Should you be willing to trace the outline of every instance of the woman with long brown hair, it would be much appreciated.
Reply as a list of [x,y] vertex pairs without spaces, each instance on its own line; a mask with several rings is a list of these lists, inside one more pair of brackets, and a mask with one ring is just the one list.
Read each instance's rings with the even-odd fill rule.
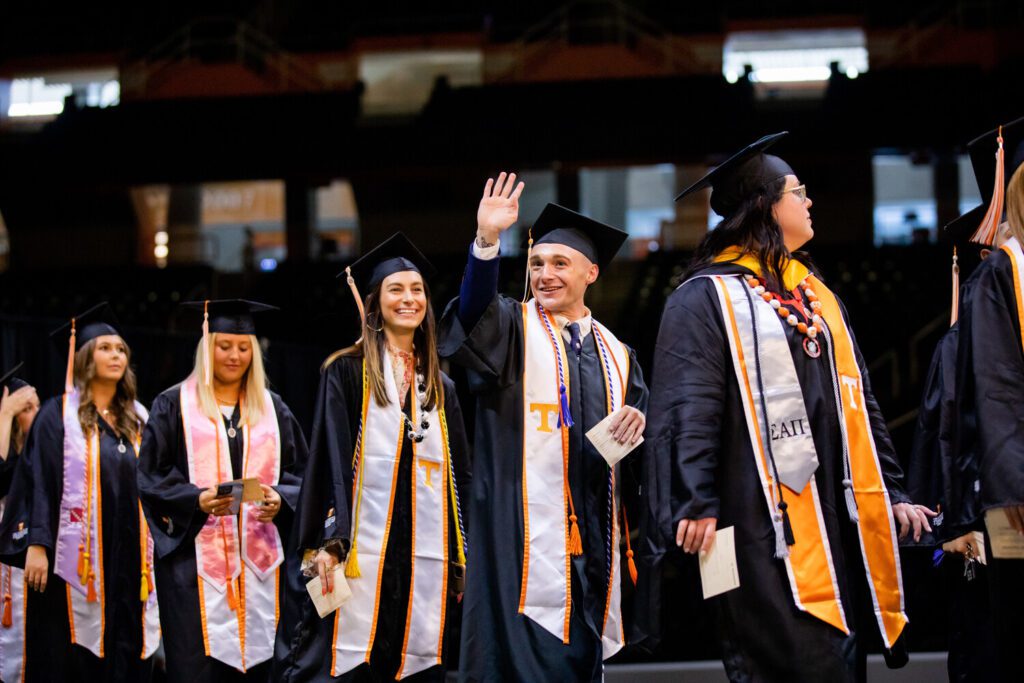
[[650,448],[644,490],[653,518],[645,521],[642,566],[646,570],[661,559],[650,550],[658,539],[692,554],[711,549],[718,528],[734,538],[739,586],[708,601],[717,621],[726,673],[734,681],[855,681],[863,678],[867,639],[878,632],[891,664],[900,665],[905,616],[898,539],[912,532],[916,541],[936,513],[912,504],[903,489],[900,468],[843,305],[798,252],[813,237],[808,190],[787,162],[765,151],[786,134],[768,135],[733,156],[680,196],[711,187],[710,207],[724,219],[701,244],[685,281],[667,300],[657,340],[646,436]]
[[254,315],[276,308],[242,299],[185,303],[203,314],[203,336],[198,342],[193,373],[155,398],[143,438],[138,471],[140,498],[152,527],[163,601],[174,608],[161,612],[168,680],[174,683],[266,681],[287,582],[282,569],[300,483],[298,474],[306,458],[306,443],[295,417],[280,396],[268,389]]
[[148,531],[139,508],[136,484],[137,452],[147,412],[136,400],[135,376],[130,364],[131,352],[105,302],[74,318],[51,335],[69,350],[65,392],[44,402],[28,434],[16,479],[31,485],[26,505],[15,505],[0,525],[4,555],[17,550],[18,542],[28,543],[23,557],[25,583],[28,589],[24,680],[49,680],[146,681],[152,673],[152,656],[159,644],[158,611]]
[[[307,599],[301,627],[292,634],[281,634],[291,645],[287,661],[281,663],[281,679],[291,681],[443,680],[448,647],[447,637],[465,569],[465,549],[458,493],[465,490],[469,477],[467,441],[453,382],[441,372],[436,348],[435,323],[426,279],[432,271],[429,262],[400,232],[350,266],[348,278],[363,316],[362,337],[356,344],[331,355],[324,364],[316,410],[309,465],[303,484],[297,530],[297,549],[306,556],[309,573],[320,576],[324,594],[345,588],[337,583],[345,581],[353,596],[337,612],[321,619]],[[364,301],[358,294],[357,283],[368,293]]]

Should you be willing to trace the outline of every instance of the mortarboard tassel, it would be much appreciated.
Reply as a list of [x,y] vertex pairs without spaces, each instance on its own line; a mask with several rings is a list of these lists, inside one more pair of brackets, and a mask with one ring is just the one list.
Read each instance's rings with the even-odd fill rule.
[[351,267],[346,267],[345,271],[346,275],[346,280],[349,287],[355,300],[356,305],[359,312],[362,324],[365,325],[366,318],[363,301],[355,281],[351,273]]
[[74,388],[74,361],[76,342],[76,333],[75,318],[71,318],[71,329],[69,341],[68,355],[65,382],[65,392],[70,393]]
[[950,326],[954,325],[958,319],[959,289],[959,274],[960,272],[956,247],[954,245],[952,261],[952,298]]
[[1005,189],[1004,180],[1005,175],[1004,166],[1004,152],[1002,132],[1002,126],[999,126],[997,136],[997,144],[995,178],[991,202],[981,223],[971,238],[971,242],[984,245],[993,245],[1002,219]]
[[204,382],[208,387],[211,383],[211,359],[212,349],[210,348],[209,325],[209,321],[208,308],[209,300],[204,300],[204,317],[202,325],[202,337],[204,353],[203,372],[204,370]]
[[530,289],[529,282],[530,284],[530,259],[532,250],[532,246],[534,241],[532,237],[532,228],[528,228],[527,254],[526,263],[526,273],[524,287],[524,295],[522,301],[524,303],[528,300]]

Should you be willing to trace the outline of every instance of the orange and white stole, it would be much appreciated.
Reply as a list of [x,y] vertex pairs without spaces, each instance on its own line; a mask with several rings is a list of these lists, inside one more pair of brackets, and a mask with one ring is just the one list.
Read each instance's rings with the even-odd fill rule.
[[[553,315],[532,299],[522,306],[525,348],[524,367],[522,483],[524,545],[519,611],[565,643],[569,643],[571,607],[571,556],[583,553],[568,479],[570,411],[571,392],[565,345]],[[615,488],[613,473],[611,566],[602,631],[603,657],[608,658],[620,649],[625,642],[622,624],[618,513],[620,502]],[[629,356],[625,346],[605,327],[594,321],[593,332],[604,370],[608,415],[624,405]]]
[[[23,569],[0,563],[0,590],[3,594],[2,618],[0,618],[0,680],[13,682],[23,680],[25,637],[25,619],[27,594],[25,585]],[[0,502],[0,518],[2,520],[6,499]],[[23,525],[16,534],[28,530]]]
[[[103,543],[101,465],[99,430],[95,428],[87,437],[82,431],[78,415],[80,396],[78,390],[64,394],[62,408],[64,435],[62,480],[63,485],[60,509],[60,524],[55,551],[54,572],[66,582],[66,588],[71,642],[87,649],[99,658],[104,656],[105,609],[106,591],[103,563]],[[140,556],[142,571],[139,584],[145,584],[145,596],[139,595],[143,602],[143,647],[139,657],[146,659],[155,652],[160,642],[159,615],[155,583],[150,591],[149,583],[152,579],[152,543],[145,518],[140,509]],[[149,412],[137,401],[133,407],[144,425]],[[132,444],[138,458],[141,435]]]
[[410,491],[397,491],[400,458],[408,430],[398,396],[390,354],[384,353],[381,358],[388,405],[379,406],[370,391],[364,359],[362,374],[362,423],[356,451],[350,562],[354,562],[358,552],[358,572],[347,567],[352,598],[340,607],[334,618],[331,676],[339,676],[370,660],[376,629],[385,556],[392,520],[391,515],[396,495],[412,495],[412,569],[401,662],[396,679],[401,679],[442,663],[442,651],[447,607],[449,554],[448,523],[452,471],[443,401],[421,414],[414,389],[409,392],[412,424],[419,425],[424,418],[430,423],[422,441],[411,443],[413,484]]
[[[279,610],[278,600],[279,568],[284,558],[282,542],[275,523],[258,521],[260,506],[244,502],[238,515],[210,516],[195,539],[199,601],[205,654],[243,672],[272,657]],[[180,387],[181,408],[190,481],[200,488],[208,488],[231,479],[232,470],[227,433],[222,419],[211,419],[199,409],[196,376],[190,376]],[[243,425],[244,452],[241,478],[256,478],[263,484],[273,486],[279,482],[281,465],[279,424],[271,395],[264,388],[266,409],[255,426]]]
[[[780,430],[770,422],[777,414],[788,419],[806,419],[806,413],[790,415],[777,404],[793,400],[788,388],[797,380],[782,321],[764,299],[753,294],[742,275],[707,276],[714,282],[723,317],[754,456],[768,511],[776,527],[777,557],[784,561],[796,607],[846,633],[850,632],[838,588],[821,505],[813,474],[799,492],[777,482],[771,460]],[[824,331],[839,418],[844,455],[848,463],[852,489],[850,516],[857,525],[863,560],[879,629],[886,647],[892,647],[908,620],[905,613],[897,538],[889,499],[870,426],[861,375],[852,340],[836,297],[820,280],[804,272],[822,304],[819,313],[825,322]],[[787,546],[781,535],[783,515],[788,515],[795,543]],[[765,348],[781,349],[768,358],[760,352]],[[809,419],[800,434],[811,428]],[[813,439],[804,442],[813,449]]]
[[[1010,258],[1013,274],[1013,283],[1017,315],[1021,330],[1024,331],[1024,250],[1017,238],[1013,237],[1008,240],[1000,247]],[[1024,348],[1024,335],[1022,335],[1022,348]]]

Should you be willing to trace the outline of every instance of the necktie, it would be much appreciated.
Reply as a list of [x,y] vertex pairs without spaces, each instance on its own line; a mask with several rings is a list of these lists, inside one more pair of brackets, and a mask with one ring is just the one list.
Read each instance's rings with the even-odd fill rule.
[[578,323],[573,322],[568,325],[568,329],[570,333],[570,345],[578,359],[580,359],[582,351],[582,345],[580,333],[580,329]]

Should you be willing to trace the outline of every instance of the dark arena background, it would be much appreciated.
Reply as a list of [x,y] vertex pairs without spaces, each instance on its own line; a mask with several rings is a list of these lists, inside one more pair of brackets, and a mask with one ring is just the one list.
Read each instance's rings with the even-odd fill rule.
[[[1024,114],[1024,4],[1010,0],[797,2],[622,0],[483,2],[211,2],[126,5],[7,2],[0,6],[0,370],[24,360],[22,375],[45,397],[61,390],[64,352],[47,334],[75,312],[107,299],[124,326],[144,403],[190,372],[201,321],[178,311],[179,301],[240,296],[281,306],[261,329],[272,384],[309,429],[321,361],[356,337],[358,314],[339,271],[359,254],[401,229],[421,246],[439,269],[431,291],[437,315],[457,292],[484,181],[501,170],[516,170],[527,183],[514,238],[503,244],[503,291],[521,293],[526,229],[546,202],[555,201],[630,232],[628,246],[587,296],[593,311],[649,364],[665,296],[677,285],[695,244],[717,222],[704,191],[675,204],[672,197],[733,151],[769,132],[791,131],[778,149],[808,186],[816,235],[807,248],[828,282],[846,303],[897,449],[904,459],[910,450],[922,384],[936,340],[949,325],[951,244],[942,227],[981,200],[964,146],[973,137]],[[655,653],[627,650],[612,661],[607,674],[651,681],[689,671],[690,680],[723,680],[714,634],[707,631],[694,560],[678,560],[664,594],[665,636]],[[945,597],[928,548],[903,550],[912,667],[890,674],[873,658],[870,680],[934,680],[945,668],[943,652],[947,637]]]

